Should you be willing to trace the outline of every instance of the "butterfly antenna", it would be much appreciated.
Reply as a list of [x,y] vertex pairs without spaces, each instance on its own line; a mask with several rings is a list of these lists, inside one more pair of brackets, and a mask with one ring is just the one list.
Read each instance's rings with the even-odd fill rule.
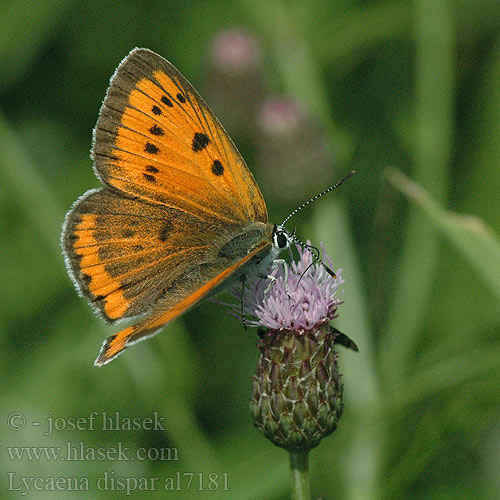
[[[304,275],[314,263],[319,262],[331,277],[337,280],[337,276],[332,269],[323,262],[320,257],[320,253],[318,248],[304,243],[295,235],[295,228],[290,235],[291,239],[297,243],[302,247],[307,249],[313,255],[313,260],[309,266],[305,270],[299,278],[298,284]],[[293,216],[301,210],[321,197],[340,186],[354,175],[355,171],[353,170],[343,178],[335,184],[329,187],[322,192],[313,197],[298,207],[287,216],[281,224],[282,226]]]
[[298,207],[287,216],[280,226],[282,226],[293,216],[301,210],[318,199],[331,191],[335,189],[345,182],[354,175],[355,171],[353,170],[342,179],[335,184],[329,187],[322,192],[316,195]]

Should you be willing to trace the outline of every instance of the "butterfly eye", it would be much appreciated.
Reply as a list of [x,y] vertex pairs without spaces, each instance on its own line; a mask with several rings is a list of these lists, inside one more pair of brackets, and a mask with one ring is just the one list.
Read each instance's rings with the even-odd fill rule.
[[283,231],[277,231],[275,234],[275,245],[280,249],[284,249],[288,247],[289,245],[289,241],[287,233]]
[[281,232],[277,234],[277,243],[280,249],[281,248],[282,249],[288,246],[288,240],[286,236],[283,232]]
[[272,239],[274,247],[279,248],[277,249],[282,250],[289,247],[291,239],[290,234],[281,226],[275,224],[273,230]]

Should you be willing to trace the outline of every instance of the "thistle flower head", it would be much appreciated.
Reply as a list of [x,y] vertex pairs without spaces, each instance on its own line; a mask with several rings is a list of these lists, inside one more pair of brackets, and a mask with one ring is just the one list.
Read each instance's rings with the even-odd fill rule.
[[[275,280],[270,286],[267,280],[257,278],[251,281],[244,295],[244,306],[243,311],[249,325],[265,327],[274,330],[309,330],[318,325],[337,316],[337,309],[341,302],[336,295],[339,287],[344,281],[341,277],[341,270],[337,270],[337,279],[333,278],[320,262],[313,263],[313,256],[310,251],[297,246],[299,257],[297,262],[278,264],[271,274]],[[326,263],[331,267],[332,263],[322,245],[323,255]]]
[[[310,251],[299,248],[299,261],[280,265],[272,272],[275,279],[270,286],[268,280],[257,280],[250,283],[244,295],[244,314],[255,317],[247,323],[267,328],[258,344],[260,354],[254,378],[250,407],[256,427],[275,444],[291,451],[301,451],[308,450],[318,445],[321,439],[331,433],[336,427],[343,410],[343,387],[338,368],[335,344],[336,330],[330,327],[329,321],[337,316],[337,309],[341,302],[335,295],[342,280],[339,272],[334,279],[319,262],[314,263]],[[323,250],[323,254],[330,267],[332,263]]]

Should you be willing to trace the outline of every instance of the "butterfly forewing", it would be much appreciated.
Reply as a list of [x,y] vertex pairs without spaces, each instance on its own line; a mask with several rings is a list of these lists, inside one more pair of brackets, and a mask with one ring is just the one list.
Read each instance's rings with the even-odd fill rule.
[[160,56],[146,49],[135,49],[120,65],[111,81],[95,131],[93,154],[97,172],[105,183],[125,193],[153,202],[180,209],[206,219],[228,224],[256,221],[267,222],[267,211],[260,191],[247,167],[232,142],[208,107],[190,84],[173,66]]

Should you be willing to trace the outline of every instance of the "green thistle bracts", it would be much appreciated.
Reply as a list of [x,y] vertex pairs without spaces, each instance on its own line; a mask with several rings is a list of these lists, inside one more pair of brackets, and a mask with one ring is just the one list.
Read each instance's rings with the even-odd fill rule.
[[258,343],[260,354],[255,374],[250,405],[255,425],[260,431],[276,445],[291,451],[308,450],[318,445],[321,439],[329,435],[335,430],[343,409],[343,385],[338,369],[337,355],[334,343],[335,336],[327,320],[310,330],[269,330]]

